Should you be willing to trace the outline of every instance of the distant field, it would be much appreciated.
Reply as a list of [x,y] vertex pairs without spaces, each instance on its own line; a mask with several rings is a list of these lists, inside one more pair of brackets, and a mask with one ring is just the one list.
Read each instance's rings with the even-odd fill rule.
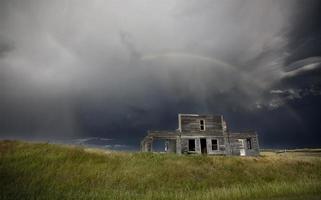
[[294,200],[321,199],[321,151],[263,152],[261,157],[230,157],[198,156],[194,155],[186,156],[180,156],[168,154],[108,152],[107,151],[68,146],[39,143],[30,143],[14,141],[0,141],[0,199],[7,199],[188,199],[197,199],[201,200],[214,199],[226,200],[257,199]]

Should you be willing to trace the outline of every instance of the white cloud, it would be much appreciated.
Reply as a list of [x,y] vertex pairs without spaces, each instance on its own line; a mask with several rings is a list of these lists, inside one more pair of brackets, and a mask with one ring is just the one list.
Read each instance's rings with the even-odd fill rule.
[[296,76],[301,74],[305,72],[312,71],[321,67],[321,62],[316,62],[318,63],[313,63],[307,64],[303,66],[301,66],[301,67],[291,71],[287,72],[284,73],[283,78],[287,78]]

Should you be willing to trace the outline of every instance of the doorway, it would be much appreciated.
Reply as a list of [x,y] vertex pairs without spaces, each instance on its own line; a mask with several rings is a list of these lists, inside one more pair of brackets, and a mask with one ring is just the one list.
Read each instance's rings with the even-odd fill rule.
[[201,138],[200,140],[201,150],[202,155],[203,154],[207,154],[207,145],[206,138]]
[[238,139],[240,146],[239,145],[240,151],[240,156],[245,156],[246,155],[245,148],[245,140],[243,139]]

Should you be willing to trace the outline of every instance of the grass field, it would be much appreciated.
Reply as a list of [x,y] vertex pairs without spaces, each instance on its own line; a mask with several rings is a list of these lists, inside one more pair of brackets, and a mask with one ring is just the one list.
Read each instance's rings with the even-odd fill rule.
[[198,199],[202,200],[211,199],[270,199],[281,200],[289,199],[293,200],[302,199],[321,199],[321,153],[310,151],[306,154],[302,151],[281,153],[265,152],[259,157],[222,157],[200,156],[181,156],[166,154],[106,152],[107,151],[41,143],[30,143],[15,141],[0,141],[0,199],[188,199]]

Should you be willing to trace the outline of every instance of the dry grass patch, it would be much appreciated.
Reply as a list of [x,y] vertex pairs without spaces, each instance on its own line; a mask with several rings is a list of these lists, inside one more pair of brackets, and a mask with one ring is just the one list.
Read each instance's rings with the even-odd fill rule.
[[299,199],[316,198],[321,196],[321,157],[315,154],[305,156],[300,152],[277,153],[269,152],[264,152],[261,157],[249,157],[243,158],[239,157],[191,156],[179,156],[172,154],[134,153],[124,153],[42,143],[29,143],[14,141],[0,141],[0,188],[1,194],[0,199],[239,199]]

